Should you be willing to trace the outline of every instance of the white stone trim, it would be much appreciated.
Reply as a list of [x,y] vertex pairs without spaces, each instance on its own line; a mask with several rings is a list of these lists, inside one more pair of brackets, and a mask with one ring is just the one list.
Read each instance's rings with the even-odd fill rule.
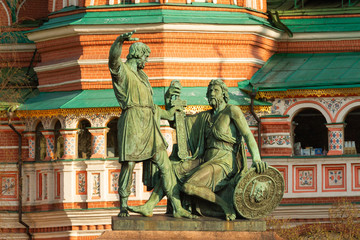
[[336,41],[343,40],[360,39],[360,32],[356,31],[354,32],[339,32],[311,33],[295,33],[294,32],[293,37],[289,37],[287,34],[283,34],[281,38],[278,40],[281,42],[288,42],[309,41],[331,41],[338,40]]
[[[19,146],[0,146],[0,149],[18,149]],[[30,147],[26,146],[22,146],[22,149],[27,149]]]
[[[97,83],[101,82],[105,83],[107,82],[111,83],[113,81],[110,79],[75,79],[77,80],[65,81],[60,83],[48,84],[38,86],[39,89],[44,88],[61,86],[69,84],[77,83],[82,82],[97,82]],[[168,76],[166,77],[152,77],[148,79],[151,80],[175,80],[173,79],[182,80],[192,80],[205,81],[209,81],[217,77],[190,77],[172,76]],[[220,79],[226,80],[230,80],[239,81],[246,80],[246,78],[222,78]]]
[[27,0],[23,0],[20,4],[17,10],[16,17],[16,21],[18,21],[18,16],[21,8],[24,4],[26,1]]
[[[12,129],[8,126],[0,126],[0,130],[10,130]],[[16,130],[25,130],[25,126],[14,126]]]
[[343,108],[339,109],[341,110],[335,120],[337,122],[344,122],[346,117],[348,114],[349,113],[355,108],[360,106],[360,101],[355,101],[347,105]]
[[0,47],[0,52],[32,52],[36,49],[36,45],[34,44],[1,44]]
[[113,80],[109,79],[77,79],[75,80],[67,81],[59,83],[51,84],[49,84],[38,86],[39,90],[41,88],[53,87],[65,85],[74,83],[85,82],[110,82]]
[[107,64],[109,60],[105,59],[89,59],[83,60],[79,59],[81,60],[74,60],[52,64],[42,65],[43,66],[34,67],[34,69],[37,73],[47,71],[57,70],[60,69],[65,68],[82,65],[90,65],[103,64]]
[[315,103],[304,102],[306,101],[305,99],[303,103],[303,101],[300,101],[295,103],[289,107],[289,111],[285,114],[288,115],[289,115],[289,119],[293,120],[294,116],[300,111],[307,108],[312,108],[317,110],[320,111],[326,120],[326,123],[330,123],[332,122],[331,117],[325,109],[326,109],[324,105],[323,107],[323,104],[317,102]]
[[[221,34],[225,33],[229,34],[250,34],[255,35],[273,40],[279,39],[283,34],[281,31],[261,25],[243,25],[199,24],[171,24],[158,23],[154,24],[149,24],[139,25],[136,29],[138,33],[167,32],[178,32],[201,33],[216,33]],[[40,31],[32,32],[27,34],[29,39],[33,41],[38,42],[78,35],[91,34],[118,34],[128,32],[134,30],[134,26],[125,24],[123,25],[92,25],[84,26],[80,25],[76,26],[68,26]]]
[[285,136],[290,136],[290,133],[288,132],[278,132],[274,133],[263,133],[260,135],[265,136],[276,136],[280,135]]
[[[265,64],[265,61],[255,58],[178,58],[158,57],[153,58],[149,58],[147,62],[157,63],[161,62],[184,63],[237,63],[237,64],[241,63],[245,63],[263,65]],[[91,65],[104,64],[108,64],[108,59],[88,59],[84,60],[73,60],[65,62],[44,65],[33,68],[38,73],[40,72],[56,70],[80,65]],[[123,63],[127,59],[122,59]],[[0,48],[1,51],[1,45]]]
[[[56,0],[53,0],[52,12],[55,12],[56,6]],[[95,0],[91,0],[93,1]]]
[[7,8],[6,7],[6,6],[2,0],[0,0],[1,5],[2,5],[5,10],[7,16],[8,22],[8,26],[12,25],[11,24],[11,21],[9,13]]

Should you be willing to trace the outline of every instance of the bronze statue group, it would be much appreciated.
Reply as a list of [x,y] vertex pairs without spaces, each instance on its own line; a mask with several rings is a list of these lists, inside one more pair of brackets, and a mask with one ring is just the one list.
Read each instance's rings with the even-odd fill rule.
[[[185,116],[185,124],[177,124],[174,117],[175,113],[184,113],[181,106],[172,104],[172,101],[180,96],[181,88],[178,84],[171,84],[165,95],[165,110],[153,103],[153,92],[147,76],[143,70],[150,53],[150,48],[141,42],[137,42],[131,45],[127,56],[127,60],[124,64],[120,58],[124,41],[137,41],[137,38],[131,38],[135,31],[119,36],[112,45],[109,56],[109,67],[112,78],[114,92],[122,110],[118,124],[119,159],[121,166],[119,181],[120,209],[119,217],[129,217],[129,211],[137,212],[145,216],[152,216],[154,207],[166,195],[172,207],[174,217],[196,218],[200,215],[219,216],[224,216],[227,221],[235,220],[237,216],[233,202],[233,196],[234,188],[241,175],[246,159],[244,141],[252,157],[252,166],[259,175],[269,168],[267,164],[261,160],[257,144],[239,107],[229,104],[229,97],[228,88],[222,80],[218,79],[213,80],[209,83],[206,96],[212,109],[193,115]],[[127,206],[132,180],[132,174],[135,164],[141,161],[151,161],[157,168],[160,174],[151,174],[151,170],[145,167],[146,175],[153,179],[148,182],[155,182],[153,191],[149,200],[143,206]],[[160,119],[168,120],[177,130],[185,133],[187,146],[191,154],[184,159],[179,159],[176,146],[173,153],[169,158],[166,150],[167,144],[160,131]],[[188,201],[196,202],[195,206]],[[150,163],[143,166],[151,166]]]

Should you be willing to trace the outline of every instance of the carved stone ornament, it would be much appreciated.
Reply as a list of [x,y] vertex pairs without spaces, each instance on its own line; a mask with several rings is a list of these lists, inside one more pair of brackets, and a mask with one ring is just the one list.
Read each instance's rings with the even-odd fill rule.
[[260,174],[256,173],[254,168],[252,168],[240,179],[235,188],[234,195],[234,204],[235,208],[240,215],[245,218],[250,219],[256,219],[264,217],[272,212],[279,204],[283,196],[284,192],[284,180],[282,176],[278,170],[270,166],[264,173]]

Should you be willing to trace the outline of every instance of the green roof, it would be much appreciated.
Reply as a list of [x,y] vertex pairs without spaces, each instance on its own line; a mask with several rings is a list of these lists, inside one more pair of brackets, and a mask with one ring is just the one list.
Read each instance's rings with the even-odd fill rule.
[[[354,52],[350,53],[333,53],[301,54],[274,54],[259,71],[255,73],[250,82],[253,87],[262,91],[278,91],[290,89],[316,89],[339,88],[343,88],[360,87],[360,52]],[[241,86],[239,85],[240,88],[245,90],[246,86]]]
[[356,6],[359,6],[360,1],[358,0],[346,0],[348,1],[340,0],[331,1],[327,0],[308,1],[288,0],[267,0],[267,3],[268,9],[275,10],[280,10],[313,9],[322,9],[343,8],[348,8]]
[[[73,25],[94,25],[133,24],[173,23],[198,23],[221,24],[229,24],[233,25],[237,24],[256,25],[265,25],[272,28],[272,27],[265,18],[258,17],[244,12],[222,11],[202,11],[180,10],[149,9],[149,10],[141,9],[143,10],[119,11],[110,11],[88,12],[76,13],[71,15],[53,18],[38,28],[30,31],[29,32],[37,31],[54,28]],[[128,7],[138,7],[143,5],[145,7],[158,6],[158,4],[137,4],[132,6],[126,5],[121,5]],[[229,8],[241,8],[237,6],[231,7],[225,5]],[[191,6],[195,9],[198,6]]]
[[6,44],[23,43],[34,43],[34,42],[29,40],[26,35],[25,36],[26,31],[17,31],[7,32],[3,31],[5,32],[0,32],[0,43],[2,44]]
[[[310,18],[288,19],[281,19],[281,22],[287,26],[293,33],[321,32],[343,32],[356,31],[360,31],[360,17],[336,17],[332,18],[328,17],[326,18]],[[360,14],[360,8],[358,12]]]
[[[118,107],[120,107],[115,97],[113,89],[106,89],[104,90],[83,90],[64,92],[42,92],[38,95],[29,99],[17,109],[19,110],[39,110],[62,109],[87,108]],[[182,89],[181,98],[187,101],[187,105],[208,105],[208,102],[205,96],[207,88],[205,87],[184,87]],[[248,96],[237,88],[229,88],[230,99],[230,103],[236,105],[250,105],[250,100]],[[153,88],[154,92],[154,103],[158,105],[164,105],[164,96],[166,89],[165,87]],[[255,100],[255,105],[269,105],[269,103]]]

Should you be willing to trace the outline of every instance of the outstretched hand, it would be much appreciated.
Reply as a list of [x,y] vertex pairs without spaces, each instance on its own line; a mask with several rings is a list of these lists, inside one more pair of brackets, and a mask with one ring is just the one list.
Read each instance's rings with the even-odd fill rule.
[[137,41],[140,39],[138,38],[132,38],[132,36],[136,31],[137,30],[133,30],[132,32],[125,33],[120,35],[118,38],[120,41]]
[[182,86],[181,85],[179,80],[173,80],[170,85],[168,91],[170,96],[180,96]]
[[263,173],[267,168],[268,170],[268,164],[266,162],[260,161],[253,161],[252,166],[254,168],[255,168],[257,173]]

